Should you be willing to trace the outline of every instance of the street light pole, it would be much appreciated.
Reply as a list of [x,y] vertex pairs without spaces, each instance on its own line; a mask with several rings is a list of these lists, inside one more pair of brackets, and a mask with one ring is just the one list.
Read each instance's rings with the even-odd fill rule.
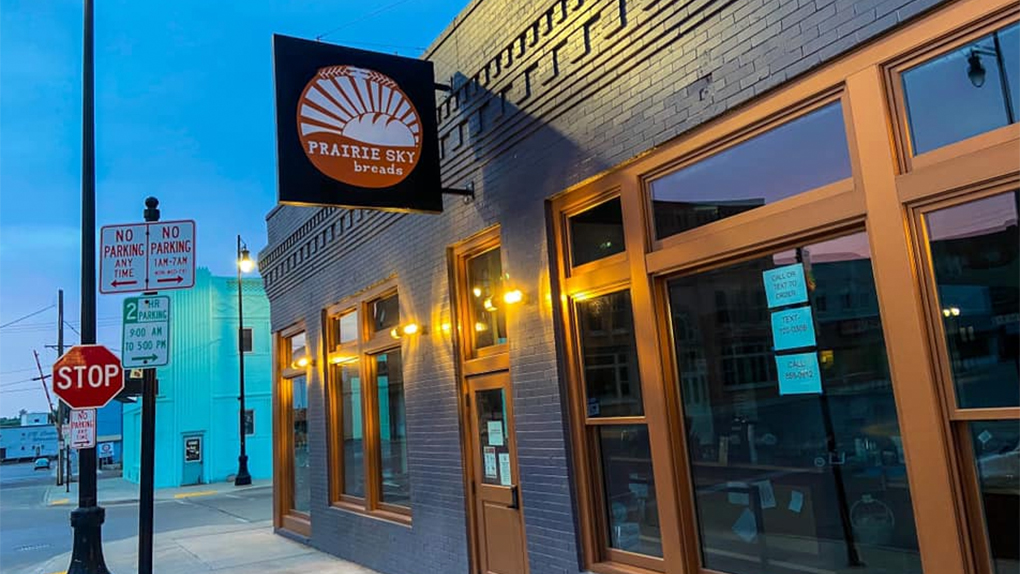
[[246,420],[244,358],[244,328],[242,282],[242,271],[249,272],[253,264],[251,260],[246,245],[242,248],[242,241],[241,236],[237,234],[237,284],[238,306],[238,319],[239,387],[239,427],[240,449],[238,460],[238,470],[234,482],[235,486],[250,485],[252,480],[248,468],[248,458],[246,452]]

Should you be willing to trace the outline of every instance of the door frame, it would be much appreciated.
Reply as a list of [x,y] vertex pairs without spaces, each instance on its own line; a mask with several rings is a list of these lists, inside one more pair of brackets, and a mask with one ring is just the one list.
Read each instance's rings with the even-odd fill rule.
[[[474,376],[503,372],[510,377],[509,343],[498,344],[478,352],[474,349],[470,334],[466,329],[471,323],[466,284],[468,259],[490,250],[501,248],[500,228],[497,224],[483,230],[447,248],[447,260],[450,309],[450,334],[453,346],[455,375],[457,383],[458,419],[465,504],[465,523],[468,545],[468,555],[472,573],[481,572],[481,556],[478,532],[475,486],[480,477],[476,476],[474,464],[475,440],[472,435],[470,386],[468,379]],[[523,503],[519,500],[525,570],[529,570],[526,542],[526,532],[523,520]],[[515,460],[513,466],[520,498],[520,480],[519,469]],[[510,378],[506,399],[512,403],[513,386]],[[507,416],[511,417],[512,405]],[[516,438],[512,437],[513,442],[516,447]]]
[[[298,512],[293,509],[294,483],[294,471],[292,463],[292,436],[293,426],[291,409],[292,405],[292,392],[291,379],[303,376],[309,386],[315,356],[307,339],[307,330],[303,321],[277,332],[273,339],[273,368],[274,378],[272,388],[274,483],[273,493],[274,499],[274,527],[306,539],[311,537],[311,514]],[[309,366],[304,369],[294,368],[290,365],[290,357],[289,338],[302,332],[306,334],[306,354],[310,358]]]

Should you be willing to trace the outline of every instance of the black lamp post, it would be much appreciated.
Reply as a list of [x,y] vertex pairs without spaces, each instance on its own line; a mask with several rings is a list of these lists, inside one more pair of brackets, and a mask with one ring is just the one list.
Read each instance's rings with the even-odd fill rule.
[[237,235],[237,283],[239,324],[238,329],[239,375],[239,423],[240,453],[238,459],[239,468],[234,481],[235,486],[251,485],[251,476],[248,469],[248,458],[246,452],[246,417],[244,363],[244,329],[242,283],[242,272],[246,273],[251,271],[254,267],[254,262],[251,258],[247,246],[243,243],[240,235]]

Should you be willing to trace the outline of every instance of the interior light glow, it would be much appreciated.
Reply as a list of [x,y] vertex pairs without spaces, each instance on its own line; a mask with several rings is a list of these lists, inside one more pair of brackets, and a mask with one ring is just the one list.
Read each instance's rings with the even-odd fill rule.
[[515,304],[521,302],[523,299],[523,295],[522,291],[518,289],[514,289],[504,293],[503,298],[504,302],[508,304]]

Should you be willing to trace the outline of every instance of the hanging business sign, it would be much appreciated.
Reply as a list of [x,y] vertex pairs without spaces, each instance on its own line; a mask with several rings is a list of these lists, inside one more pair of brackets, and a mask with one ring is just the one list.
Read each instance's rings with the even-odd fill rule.
[[353,207],[405,211],[442,212],[433,63],[428,61],[377,53],[274,34],[274,55],[277,125],[278,201],[285,204]]

